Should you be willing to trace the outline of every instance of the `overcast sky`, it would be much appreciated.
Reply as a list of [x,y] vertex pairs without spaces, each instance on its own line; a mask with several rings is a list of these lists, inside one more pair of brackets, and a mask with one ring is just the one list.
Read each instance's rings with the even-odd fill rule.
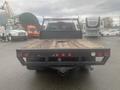
[[[9,3],[15,14],[20,14],[24,12],[31,12],[38,16],[38,17],[43,16],[76,16],[80,15],[79,16],[83,15],[84,16],[95,15],[99,16],[100,15],[119,15],[120,13],[120,0],[7,0]],[[1,1],[0,3],[1,5],[4,0],[0,0]]]

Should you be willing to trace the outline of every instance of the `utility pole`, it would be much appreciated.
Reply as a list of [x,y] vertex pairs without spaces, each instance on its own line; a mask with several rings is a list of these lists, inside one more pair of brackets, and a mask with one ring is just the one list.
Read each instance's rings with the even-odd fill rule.
[[9,4],[9,2],[5,0],[1,8],[3,10],[4,10],[8,19],[8,21],[6,25],[7,28],[13,28],[14,26],[15,21],[14,20],[14,14],[12,9]]
[[120,16],[118,16],[119,20],[119,30],[120,28]]

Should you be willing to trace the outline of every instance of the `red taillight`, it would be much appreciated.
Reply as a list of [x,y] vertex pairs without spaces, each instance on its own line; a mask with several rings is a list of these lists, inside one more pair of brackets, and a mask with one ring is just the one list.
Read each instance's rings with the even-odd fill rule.
[[23,52],[25,53],[22,53],[23,58],[24,57],[28,57],[29,54],[27,52]]
[[63,57],[65,57],[65,54],[63,53],[60,55]]
[[109,56],[110,56],[110,51],[100,51],[95,53],[97,54],[94,56],[98,57]]
[[103,57],[104,55],[104,53],[102,52],[96,52],[96,57]]
[[106,51],[105,53],[104,51],[104,56],[110,56],[110,51]]
[[53,56],[58,57],[71,57],[73,55],[70,53],[55,53],[57,54],[53,54]]
[[68,53],[68,56],[71,57],[73,55],[70,53]]
[[22,57],[22,52],[18,52],[17,55],[18,57]]

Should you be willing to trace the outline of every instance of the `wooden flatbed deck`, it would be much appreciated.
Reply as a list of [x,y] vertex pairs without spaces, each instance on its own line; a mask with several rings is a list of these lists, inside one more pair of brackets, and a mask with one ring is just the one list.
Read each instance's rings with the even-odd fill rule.
[[24,47],[22,48],[27,49],[92,49],[105,48],[102,46],[91,42],[86,39],[58,39],[60,40],[56,39],[58,40],[54,39],[46,39],[44,40],[34,40],[30,43]]

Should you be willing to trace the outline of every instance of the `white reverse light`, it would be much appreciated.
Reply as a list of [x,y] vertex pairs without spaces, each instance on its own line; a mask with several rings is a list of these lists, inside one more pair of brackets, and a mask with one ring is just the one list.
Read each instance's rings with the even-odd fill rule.
[[95,56],[97,54],[95,52],[91,52],[91,56]]

